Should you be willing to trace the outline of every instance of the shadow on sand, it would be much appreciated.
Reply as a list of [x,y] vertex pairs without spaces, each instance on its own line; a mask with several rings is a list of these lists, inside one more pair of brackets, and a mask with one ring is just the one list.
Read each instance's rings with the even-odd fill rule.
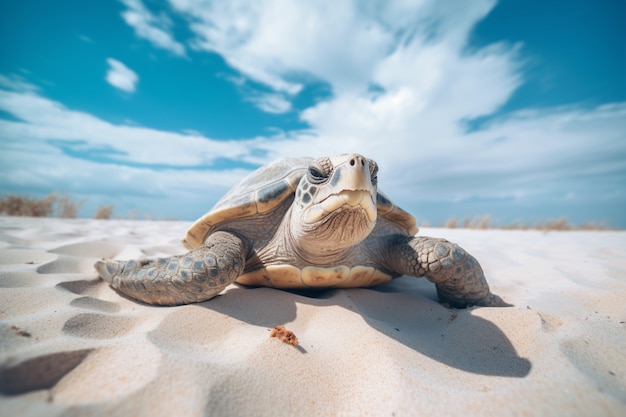
[[[266,288],[251,288],[243,287],[232,289],[200,305],[206,308],[257,326],[272,327],[294,321],[297,315],[297,303],[320,307],[329,306],[340,306],[359,313],[374,329],[424,355],[444,364],[464,371],[478,374],[519,378],[527,376],[531,368],[530,361],[519,356],[507,336],[492,322],[472,314],[472,309],[460,310],[446,308],[436,301],[436,292],[434,286],[424,279],[403,277],[376,288],[361,289],[313,291],[284,291]],[[265,297],[266,291],[280,291],[279,296]],[[273,300],[269,306],[267,299]]]

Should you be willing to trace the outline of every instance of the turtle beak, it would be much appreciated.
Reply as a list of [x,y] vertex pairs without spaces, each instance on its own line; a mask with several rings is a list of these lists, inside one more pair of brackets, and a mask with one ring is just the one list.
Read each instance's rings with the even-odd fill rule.
[[318,205],[332,195],[337,195],[343,192],[360,191],[366,191],[375,197],[376,193],[375,187],[372,184],[370,173],[370,168],[368,159],[359,154],[354,154],[337,156],[331,159],[335,168],[329,181],[328,186],[324,189],[319,191],[315,198],[314,203]]
[[[354,154],[349,157],[348,161],[338,167],[335,171],[336,177],[334,174],[331,180],[331,185],[335,185],[336,187],[346,191],[359,190],[369,191],[372,187],[370,173],[369,160],[358,154]],[[336,180],[336,184],[332,183]]]

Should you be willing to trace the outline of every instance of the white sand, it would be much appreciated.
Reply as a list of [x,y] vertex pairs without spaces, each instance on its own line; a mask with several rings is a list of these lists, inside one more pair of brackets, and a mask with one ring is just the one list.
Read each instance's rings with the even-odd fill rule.
[[[437,303],[434,286],[424,279],[404,277],[379,288],[326,291],[309,296],[272,289],[232,286],[215,299],[201,304],[177,307],[150,307],[122,297],[99,280],[91,265],[100,257],[128,258],[183,253],[178,240],[189,224],[181,222],[151,222],[0,218],[0,416],[200,416],[204,415],[243,416],[423,416],[626,416],[626,232],[583,232],[483,231],[424,229],[421,234],[447,238],[460,244],[481,261],[493,290],[516,307],[450,310]],[[269,337],[270,329],[281,324],[295,333],[301,344],[296,348]]]

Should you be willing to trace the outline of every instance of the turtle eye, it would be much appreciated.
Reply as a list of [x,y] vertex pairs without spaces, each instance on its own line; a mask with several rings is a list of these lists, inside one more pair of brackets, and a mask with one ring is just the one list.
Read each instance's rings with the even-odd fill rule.
[[308,174],[308,178],[311,183],[318,184],[322,183],[328,179],[328,176],[323,173],[315,167],[311,166],[309,168]]

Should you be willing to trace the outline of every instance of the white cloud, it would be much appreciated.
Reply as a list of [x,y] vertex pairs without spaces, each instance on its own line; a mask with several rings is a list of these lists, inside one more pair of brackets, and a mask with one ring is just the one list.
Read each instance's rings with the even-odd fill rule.
[[80,40],[86,43],[92,44],[93,43],[94,43],[93,39],[83,34],[79,34],[77,35]]
[[171,32],[172,21],[164,14],[157,16],[150,12],[140,0],[120,0],[128,9],[121,14],[123,19],[129,26],[133,27],[137,36],[147,40],[155,47],[167,50],[179,56],[185,56],[186,52],[184,46],[175,40]]
[[[385,117],[379,113],[383,104],[368,104],[367,89],[373,82],[381,86],[388,92],[381,100],[389,103],[384,106],[394,113],[393,120],[412,117],[418,109],[455,105],[458,109],[450,118],[488,114],[505,102],[521,81],[516,73],[515,51],[502,45],[490,47],[472,54],[464,50],[469,30],[495,6],[493,0],[438,2],[431,1],[362,3],[358,2],[292,2],[280,0],[264,0],[252,3],[242,0],[219,2],[200,0],[170,0],[172,8],[186,16],[196,37],[193,42],[197,48],[218,53],[232,66],[248,77],[288,96],[297,94],[311,78],[326,81],[331,85],[335,99],[303,114],[304,119],[320,129],[330,119],[344,118],[345,112],[332,107],[343,102],[348,107],[357,106],[347,114],[366,119],[370,124]],[[328,110],[321,121],[315,120],[314,114],[320,114],[325,105]],[[388,107],[393,100],[400,111]],[[369,112],[363,113],[363,107],[369,107]]]
[[217,159],[227,158],[252,164],[262,162],[254,154],[259,139],[244,141],[216,141],[193,132],[186,134],[156,130],[144,127],[112,124],[90,114],[72,110],[33,91],[33,87],[14,85],[14,92],[0,87],[0,109],[12,115],[16,120],[0,119],[0,153],[2,160],[0,167],[0,191],[27,193],[58,191],[88,198],[90,202],[115,204],[117,214],[133,210],[159,217],[182,217],[191,218],[202,214],[236,181],[247,173],[243,168],[209,169]]
[[380,22],[373,19],[361,19],[362,15],[352,2],[293,2],[274,0],[251,2],[239,0],[224,2],[210,2],[198,0],[170,0],[172,7],[187,16],[191,22],[190,27],[197,36],[194,43],[197,48],[220,53],[229,64],[251,78],[284,93],[295,94],[301,90],[303,83],[292,76],[297,72],[312,74],[332,83],[335,88],[355,86],[367,82],[372,66],[380,55],[386,52],[392,44],[393,34],[385,30]]
[[103,156],[107,156],[121,164],[134,164],[157,165],[175,167],[198,167],[211,165],[217,158],[228,158],[251,162],[257,161],[254,157],[248,157],[257,140],[241,141],[217,141],[195,134],[184,134],[157,130],[139,126],[117,125],[109,123],[90,114],[68,109],[61,104],[31,92],[15,92],[0,90],[0,108],[16,117],[20,121],[0,120],[2,137],[33,143],[53,140],[80,153],[99,153]]
[[469,31],[478,20],[486,15],[494,5],[494,0],[436,2],[429,0],[405,2],[338,2],[329,0],[314,2],[295,2],[280,0],[261,0],[253,3],[243,0],[221,2],[202,0],[169,0],[172,8],[188,17],[192,31],[197,35],[194,44],[197,48],[219,53],[232,66],[256,81],[264,83],[278,91],[294,94],[301,90],[303,81],[293,74],[309,74],[329,82],[337,93],[354,90],[362,91],[372,79],[379,63],[401,46],[431,42],[444,42],[459,50],[463,47]]
[[108,58],[107,61],[109,68],[105,77],[107,82],[118,89],[131,93],[135,91],[139,78],[136,73],[121,62],[112,58]]
[[286,100],[281,94],[267,93],[259,93],[250,95],[247,99],[255,104],[259,108],[264,111],[268,113],[279,114],[285,113],[291,110],[291,105],[290,101]]
[[[482,130],[466,133],[459,124],[449,126],[446,119],[429,120],[429,113],[410,124],[404,122],[397,125],[350,117],[345,121],[355,127],[356,133],[339,126],[334,134],[330,128],[323,134],[300,135],[297,140],[272,141],[259,145],[274,151],[274,155],[321,155],[357,151],[378,161],[380,168],[380,185],[390,196],[411,208],[425,201],[453,202],[474,199],[537,197],[549,199],[568,192],[594,193],[598,196],[606,196],[620,189],[626,175],[626,143],[623,138],[626,127],[626,102],[591,109],[571,108],[559,108],[551,111],[535,110],[520,112],[493,122]],[[348,106],[334,109],[349,112]]]
[[40,91],[38,87],[25,81],[23,77],[17,75],[5,76],[0,73],[0,87],[8,90],[28,92],[33,92]]

